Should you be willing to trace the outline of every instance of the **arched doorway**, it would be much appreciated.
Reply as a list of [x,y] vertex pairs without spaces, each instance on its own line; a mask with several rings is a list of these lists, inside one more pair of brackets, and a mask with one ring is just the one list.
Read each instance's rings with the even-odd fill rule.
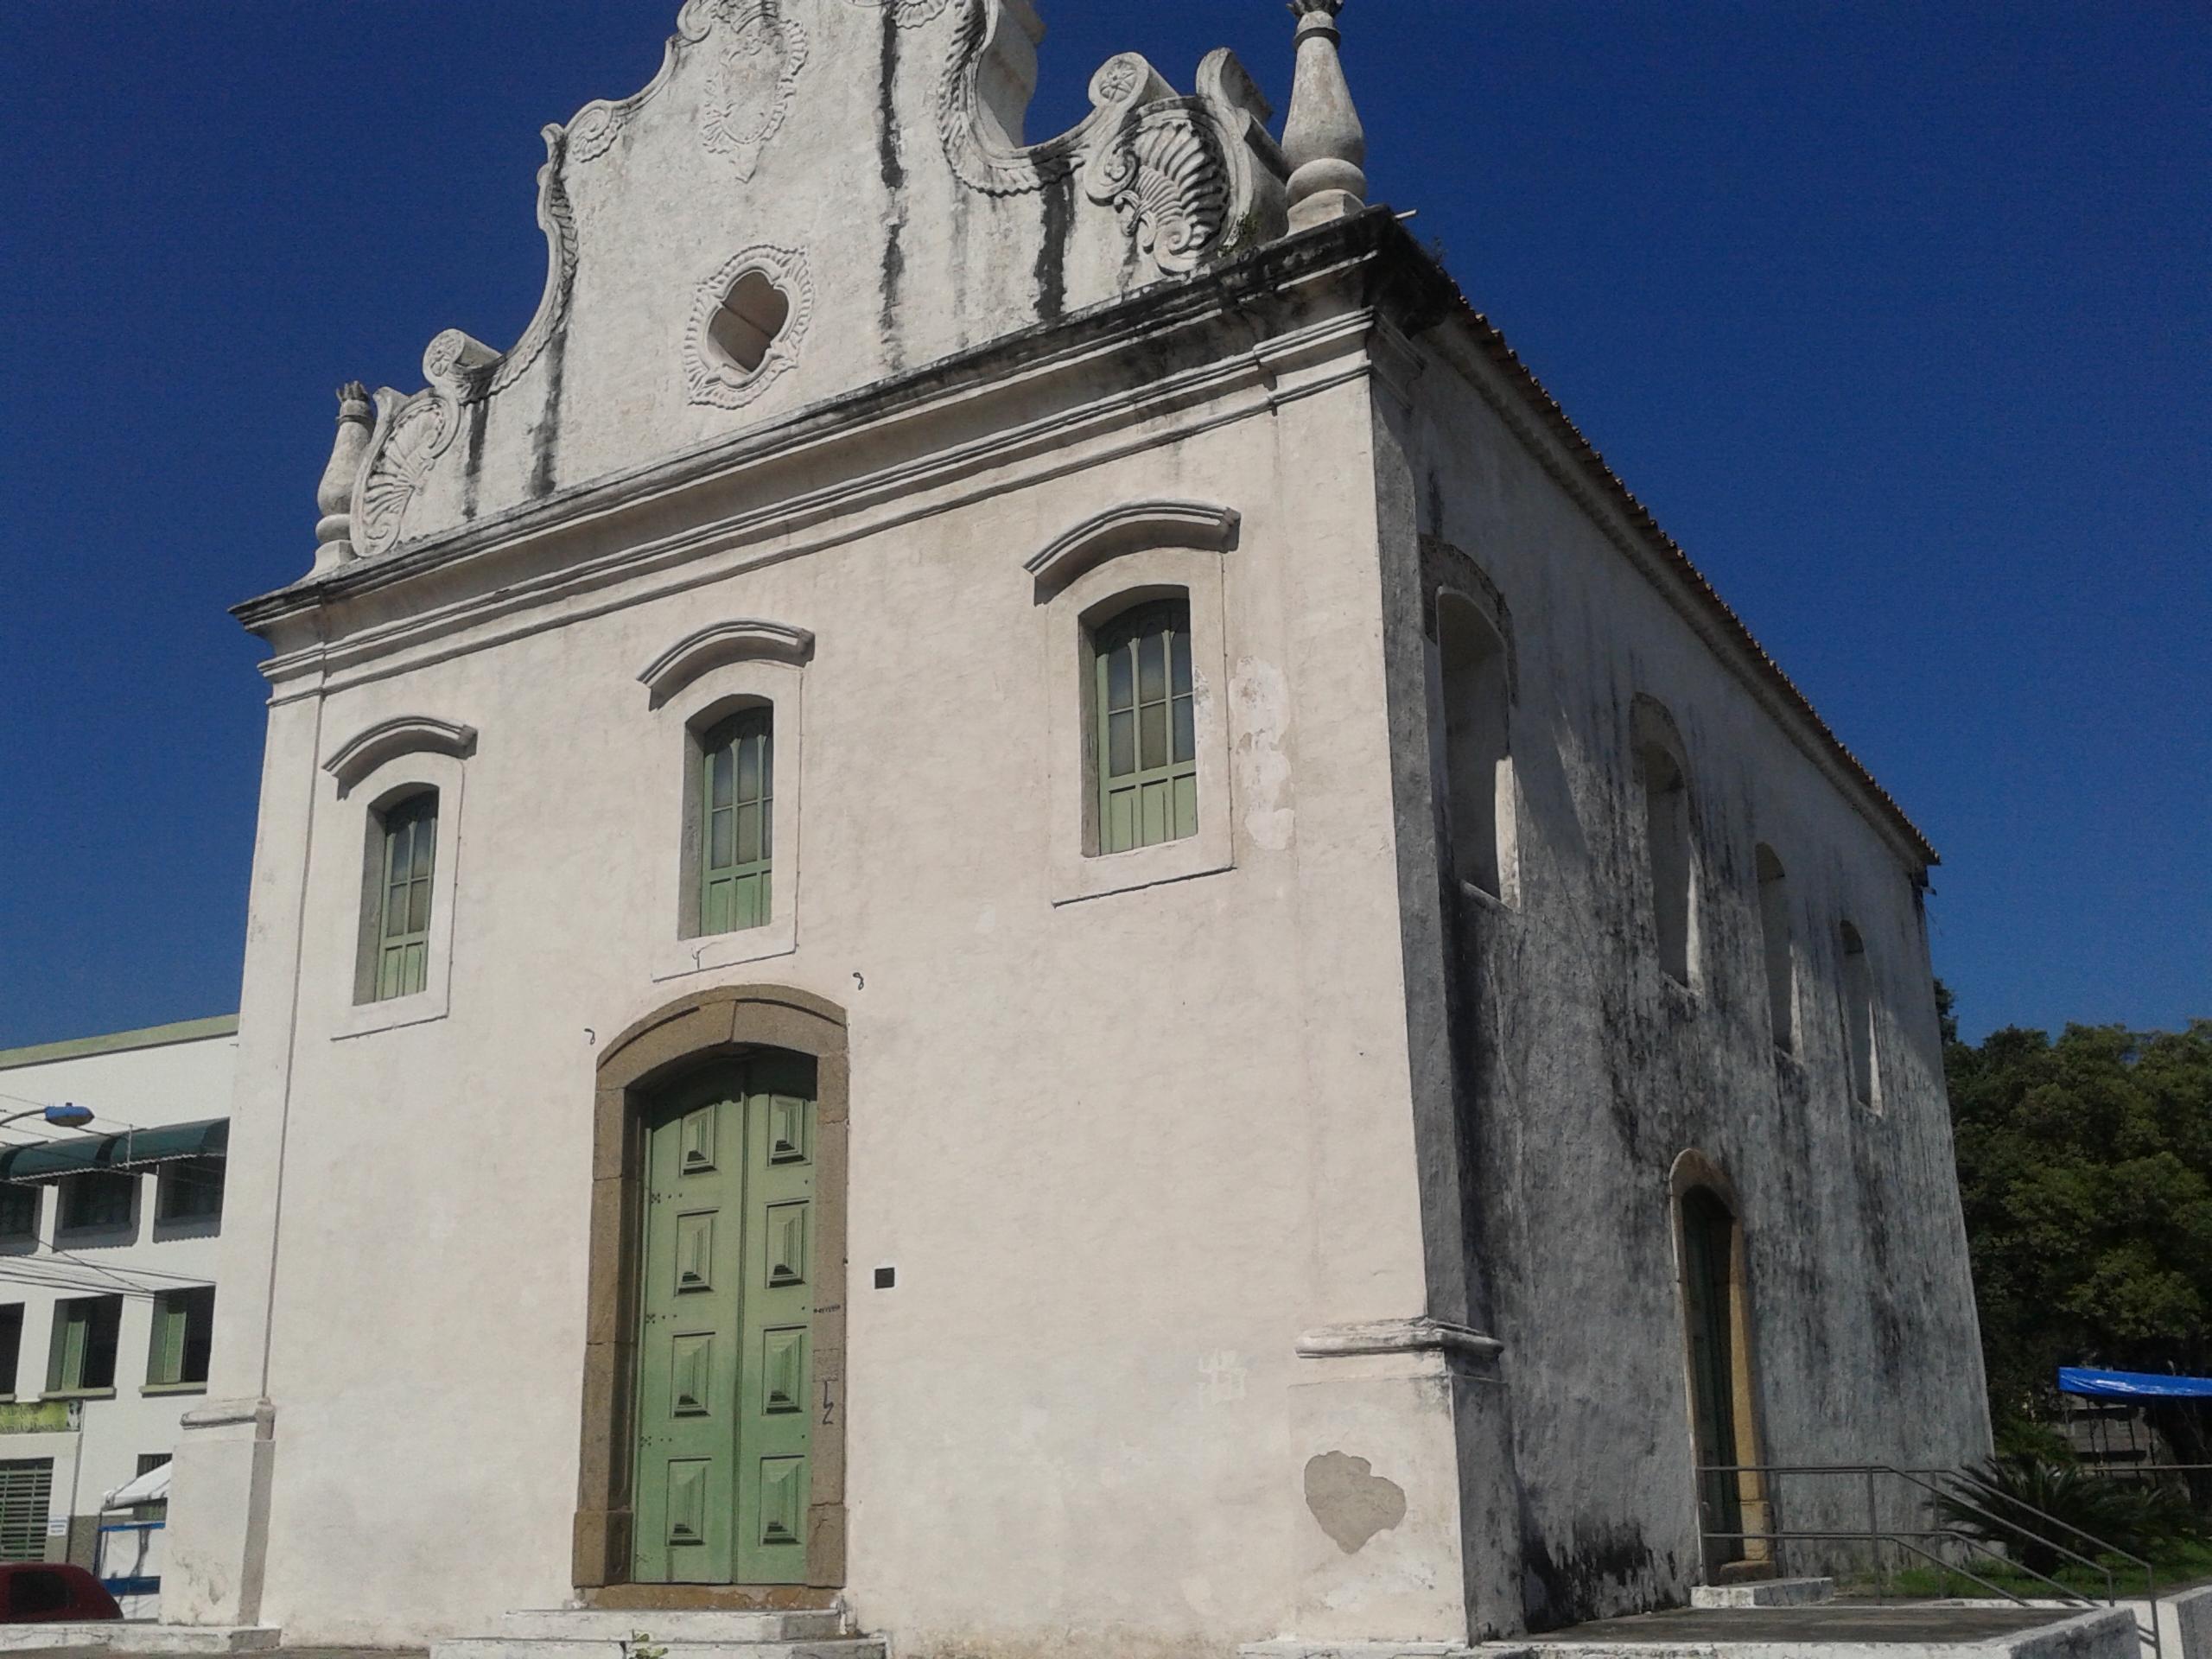
[[610,1043],[599,1067],[588,1341],[574,1580],[586,1601],[611,1607],[802,1605],[843,1583],[843,1332],[847,1071],[842,1014],[801,992],[732,987],[684,998]]
[[1686,1154],[1675,1170],[1675,1217],[1698,1509],[1707,1575],[1713,1578],[1757,1577],[1772,1569],[1772,1543],[1758,1535],[1772,1529],[1765,1480],[1752,1466],[1762,1462],[1751,1354],[1751,1320],[1742,1227],[1729,1184],[1716,1166],[1697,1154]]

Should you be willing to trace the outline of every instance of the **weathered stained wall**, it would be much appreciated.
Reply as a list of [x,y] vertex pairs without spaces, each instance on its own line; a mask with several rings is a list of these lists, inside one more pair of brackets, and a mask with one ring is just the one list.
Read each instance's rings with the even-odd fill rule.
[[[1459,323],[1434,332],[1377,404],[1412,1033],[1423,1122],[1459,1167],[1427,1170],[1430,1215],[1459,1215],[1476,1318],[1503,1341],[1520,1486],[1525,1608],[1536,1627],[1681,1599],[1700,1575],[1683,1335],[1670,1217],[1669,1170],[1684,1151],[1701,1151],[1733,1181],[1747,1242],[1754,1386],[1768,1462],[1955,1465],[1987,1448],[1978,1346],[1913,853],[1820,768],[1692,625],[1695,612],[1638,566],[1634,537]],[[1519,837],[1518,899],[1508,905],[1452,891],[1437,860],[1438,817],[1423,682],[1422,537],[1463,552],[1503,597],[1518,682],[1510,732]],[[1641,693],[1671,710],[1688,751],[1697,917],[1692,988],[1660,971],[1630,735],[1631,702]],[[1777,1055],[1770,1028],[1753,849],[1766,842],[1787,868],[1798,982],[1797,1052]],[[1882,1110],[1853,1098],[1844,1052],[1840,925],[1847,917],[1863,934],[1874,976]],[[1777,1487],[1783,1527],[1862,1524],[1864,1491],[1798,1478]],[[1452,1247],[1431,1237],[1440,1281]]]

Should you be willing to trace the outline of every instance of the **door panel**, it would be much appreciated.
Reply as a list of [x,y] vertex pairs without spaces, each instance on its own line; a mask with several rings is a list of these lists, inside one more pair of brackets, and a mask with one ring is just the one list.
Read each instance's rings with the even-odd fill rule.
[[1727,1468],[1740,1463],[1735,1426],[1735,1395],[1738,1366],[1733,1335],[1733,1217],[1716,1200],[1702,1192],[1692,1192],[1684,1200],[1682,1212],[1687,1310],[1700,1508],[1711,1560],[1720,1563],[1743,1559],[1745,1551],[1742,1539],[1721,1535],[1745,1532],[1739,1477],[1734,1473],[1707,1473],[1706,1469]]
[[798,1056],[765,1055],[720,1070],[684,1089],[647,1119],[632,1577],[638,1583],[804,1583],[810,1419],[815,1105],[813,1062]]
[[745,1359],[741,1395],[738,1564],[743,1583],[804,1583],[811,1421],[810,1344],[816,1129],[812,1065],[791,1056],[755,1059],[751,1067],[743,1342]]

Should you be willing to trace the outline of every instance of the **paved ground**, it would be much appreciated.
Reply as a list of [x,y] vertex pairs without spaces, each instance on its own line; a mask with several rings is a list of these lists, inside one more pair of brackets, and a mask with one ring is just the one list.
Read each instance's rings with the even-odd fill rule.
[[[428,1659],[427,1649],[286,1647],[232,1656],[232,1659]],[[119,1642],[112,1648],[7,1649],[4,1659],[135,1659],[126,1642]]]
[[1830,1603],[1802,1607],[1687,1609],[1602,1620],[1548,1631],[1531,1639],[1539,1643],[1758,1642],[1966,1643],[1999,1637],[2081,1615],[2086,1608],[2030,1609],[1929,1606],[1924,1604]]

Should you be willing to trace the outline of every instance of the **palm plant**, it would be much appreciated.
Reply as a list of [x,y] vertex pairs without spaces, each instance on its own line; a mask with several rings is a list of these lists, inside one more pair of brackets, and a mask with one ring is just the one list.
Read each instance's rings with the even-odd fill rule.
[[1951,1479],[1935,1505],[1943,1524],[1961,1535],[2001,1548],[2031,1573],[2049,1576],[2075,1556],[2094,1560],[2108,1549],[2143,1557],[2196,1530],[2194,1515],[2178,1494],[2160,1487],[2135,1485],[2091,1472],[2077,1464],[2018,1452],[1998,1455]]

